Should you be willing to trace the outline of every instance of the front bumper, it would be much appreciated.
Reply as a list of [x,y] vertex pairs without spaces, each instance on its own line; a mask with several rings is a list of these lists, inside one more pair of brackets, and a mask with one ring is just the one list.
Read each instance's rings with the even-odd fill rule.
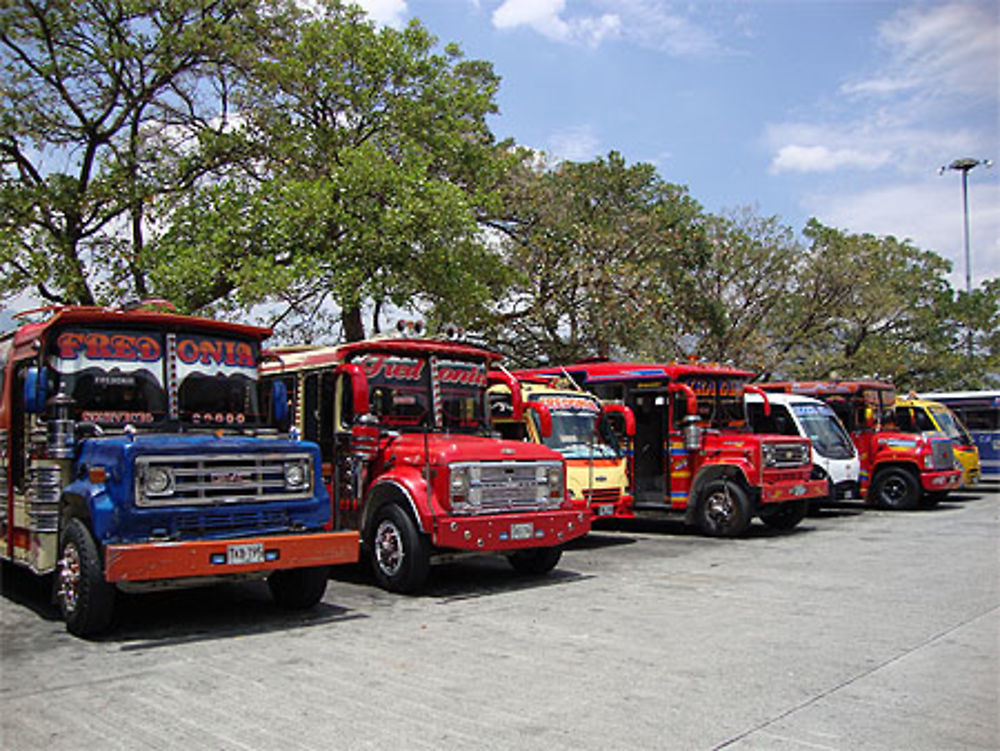
[[[355,531],[344,531],[227,539],[223,540],[171,542],[167,541],[135,544],[107,545],[105,551],[105,577],[107,581],[133,582],[237,575],[268,571],[349,563],[357,562],[359,554],[359,534]],[[228,563],[231,546],[251,546],[259,543],[264,549],[264,560],[251,563]]]
[[957,469],[935,472],[921,472],[920,477],[922,487],[924,491],[931,492],[937,492],[948,491],[957,489],[961,485],[962,475],[962,471]]
[[829,487],[826,479],[811,480],[813,479],[801,480],[766,481],[761,488],[761,504],[781,503],[800,500],[815,499],[822,499],[827,497]]
[[590,531],[590,515],[588,511],[573,509],[548,512],[511,513],[474,516],[446,516],[437,518],[432,536],[433,544],[440,548],[480,551],[503,551],[560,545]]
[[633,500],[631,495],[621,495],[617,501],[594,501],[590,502],[589,507],[592,522],[598,522],[602,520],[619,519],[631,519],[635,517],[633,506]]

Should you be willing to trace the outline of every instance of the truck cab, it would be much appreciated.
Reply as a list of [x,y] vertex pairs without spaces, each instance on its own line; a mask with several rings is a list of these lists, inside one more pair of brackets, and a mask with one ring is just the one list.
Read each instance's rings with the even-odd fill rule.
[[856,448],[843,425],[832,409],[822,401],[805,396],[775,393],[766,395],[770,405],[770,415],[764,415],[764,396],[750,392],[746,398],[748,420],[754,431],[760,433],[803,436],[810,440],[812,448],[813,477],[827,480],[829,489],[827,497],[819,501],[814,501],[813,506],[821,505],[822,501],[830,501],[860,499],[860,461]]
[[39,311],[42,318],[0,338],[0,448],[0,555],[39,574],[55,573],[57,600],[69,631],[86,637],[110,626],[117,592],[207,583],[230,578],[266,578],[277,602],[292,607],[309,607],[323,597],[330,565],[358,560],[358,534],[333,530],[330,497],[321,483],[318,446],[283,437],[270,422],[268,401],[258,387],[259,352],[268,329],[174,314],[155,305],[132,308],[60,307]]
[[632,411],[622,405],[604,405],[594,396],[582,390],[571,380],[564,377],[536,376],[515,372],[522,394],[524,419],[514,420],[510,386],[502,382],[490,388],[490,401],[494,426],[507,438],[525,440],[545,445],[561,453],[566,461],[568,491],[571,499],[583,499],[590,509],[593,522],[613,518],[628,518],[633,516],[628,476],[628,454],[635,429]]
[[[501,439],[491,426],[487,395],[489,368],[500,360],[497,354],[462,342],[424,338],[382,338],[336,346],[279,348],[269,352],[265,370],[268,381],[286,386],[293,406],[294,426],[304,438],[318,441],[323,461],[323,477],[333,495],[338,527],[358,530],[377,583],[391,592],[417,592],[424,586],[431,564],[466,554],[503,553],[516,570],[539,575],[557,566],[564,543],[589,532],[590,522],[585,500],[568,498],[564,456],[543,445]],[[513,418],[522,420],[520,392],[513,380],[518,406]]]
[[871,379],[862,380],[773,382],[760,385],[767,392],[798,394],[820,399],[831,407],[848,430],[857,449],[861,464],[860,481],[861,491],[869,504],[888,510],[908,510],[923,506],[933,506],[959,486],[962,472],[956,466],[951,440],[940,433],[910,433],[897,429],[895,412],[896,390],[892,383]]
[[954,455],[962,470],[960,489],[970,489],[977,485],[980,478],[980,456],[975,442],[960,419],[945,405],[929,399],[923,399],[912,393],[904,397],[897,396],[895,404],[895,423],[902,432],[913,433],[937,432],[951,439]]

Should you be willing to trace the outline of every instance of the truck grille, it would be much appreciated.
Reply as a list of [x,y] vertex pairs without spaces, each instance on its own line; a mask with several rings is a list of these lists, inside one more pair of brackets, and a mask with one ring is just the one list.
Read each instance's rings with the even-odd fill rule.
[[[555,509],[559,508],[563,503],[562,466],[560,462],[485,462],[453,464],[451,472],[464,472],[468,478],[467,492],[458,497],[452,496],[453,512],[465,514],[485,514]],[[549,472],[553,467],[558,471],[559,482],[554,486],[549,483]]]
[[584,496],[588,503],[601,503],[618,502],[620,495],[620,489],[616,487],[611,488],[604,488],[588,490],[584,491]]
[[810,450],[807,443],[762,443],[762,451],[765,468],[778,468],[799,467],[811,463]]
[[[313,467],[311,454],[290,454],[228,455],[195,458],[181,455],[140,456],[136,459],[135,488],[137,505],[146,507],[157,506],[203,504],[226,504],[310,499],[313,494]],[[302,465],[306,481],[302,486],[290,487],[286,481],[286,466],[297,463]],[[167,472],[172,482],[166,490],[152,487],[151,477],[163,471]]]
[[945,439],[933,439],[931,442],[934,470],[946,470],[953,469],[955,465],[951,439],[943,438]]
[[288,514],[281,510],[269,511],[251,511],[215,512],[206,510],[205,512],[187,512],[178,515],[176,519],[171,520],[176,526],[177,531],[182,534],[201,533],[209,531],[244,530],[251,529],[287,529],[290,525]]

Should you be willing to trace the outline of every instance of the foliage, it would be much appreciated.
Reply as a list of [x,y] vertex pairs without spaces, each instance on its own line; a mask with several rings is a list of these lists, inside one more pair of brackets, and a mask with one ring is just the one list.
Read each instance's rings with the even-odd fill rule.
[[189,146],[199,131],[210,129],[210,117],[219,110],[205,103],[206,79],[219,75],[232,28],[246,2],[215,0],[175,0],[167,4],[150,0],[22,0],[4,3],[0,17],[0,63],[5,83],[0,92],[0,286],[5,294],[33,291],[46,302],[90,304],[148,294],[144,241],[149,203],[155,196],[183,191],[206,167]]
[[[344,339],[363,338],[362,309],[373,310],[372,331],[379,330],[378,314],[383,304],[433,306],[440,317],[485,305],[498,272],[492,253],[479,242],[476,217],[487,204],[482,184],[501,155],[486,124],[498,82],[489,64],[465,60],[455,46],[434,54],[435,39],[415,21],[402,30],[374,27],[358,8],[327,1],[314,16],[301,13],[292,5],[274,4],[270,10],[283,19],[263,49],[255,49],[233,94],[242,120],[229,136],[241,142],[242,160],[189,193],[179,205],[158,247],[163,262],[156,270],[157,286],[194,309],[221,299],[238,308],[267,300],[281,305],[280,319],[290,315],[300,337],[304,321],[314,336],[328,335],[333,322],[322,316],[331,301],[340,315]],[[197,279],[176,270],[196,267],[211,258]]]
[[621,155],[612,151],[607,157],[584,163],[564,162],[549,170],[522,153],[522,165],[504,188],[509,212],[489,223],[501,235],[509,270],[517,278],[490,318],[480,323],[491,344],[518,360],[564,362],[595,355],[620,355],[649,345],[650,323],[675,314],[669,302],[670,291],[690,277],[703,260],[704,246],[700,233],[700,208],[683,187],[664,182],[650,164],[627,165]]

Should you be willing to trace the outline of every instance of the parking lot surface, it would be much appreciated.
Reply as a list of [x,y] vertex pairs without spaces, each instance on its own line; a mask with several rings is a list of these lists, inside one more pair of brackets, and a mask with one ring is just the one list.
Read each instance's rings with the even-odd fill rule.
[[532,579],[516,575],[502,560],[482,559],[436,567],[425,595],[397,597],[374,587],[359,566],[336,570],[319,608],[291,615],[274,607],[263,585],[251,583],[127,598],[110,635],[88,642],[66,634],[41,581],[6,566],[0,608],[0,746],[4,749],[824,749],[998,749],[1000,695],[1000,493],[995,485],[954,497],[933,510],[890,514],[848,504],[807,519],[792,533],[774,533],[757,524],[744,540],[713,540],[686,531],[679,521],[635,521],[594,532],[567,550],[556,572]]

